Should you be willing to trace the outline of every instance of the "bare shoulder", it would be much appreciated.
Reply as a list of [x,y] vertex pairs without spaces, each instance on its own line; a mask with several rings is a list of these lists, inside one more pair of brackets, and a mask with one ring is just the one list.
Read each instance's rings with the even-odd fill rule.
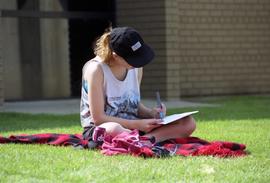
[[94,78],[97,79],[103,79],[103,72],[101,67],[101,63],[100,62],[92,61],[88,61],[85,65],[83,69],[83,78],[87,80],[90,80]]

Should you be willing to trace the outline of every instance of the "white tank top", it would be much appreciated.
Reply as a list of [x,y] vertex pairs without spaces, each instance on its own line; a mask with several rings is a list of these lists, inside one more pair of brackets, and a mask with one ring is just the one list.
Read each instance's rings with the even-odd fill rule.
[[[105,104],[104,107],[104,111],[107,115],[127,119],[138,119],[138,105],[140,101],[140,92],[138,78],[138,68],[128,70],[127,74],[124,80],[122,82],[115,77],[110,68],[107,64],[101,61],[99,57],[95,57],[95,58],[87,62],[84,67],[83,72],[89,64],[87,63],[94,61],[98,62],[101,66],[104,76],[104,85],[103,87]],[[93,120],[91,116],[91,112],[89,109],[88,93],[91,92],[91,87],[88,91],[88,85],[87,81],[83,79],[82,82],[82,90],[80,112],[81,124],[84,128],[93,124]]]

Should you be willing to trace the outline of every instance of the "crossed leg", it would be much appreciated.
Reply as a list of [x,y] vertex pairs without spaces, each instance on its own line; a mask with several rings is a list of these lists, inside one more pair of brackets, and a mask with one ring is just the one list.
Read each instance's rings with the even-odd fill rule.
[[108,122],[104,123],[98,126],[105,128],[106,130],[106,134],[108,134],[114,137],[115,136],[118,134],[122,133],[123,132],[130,132],[132,131],[128,129],[123,127],[123,126],[115,122]]
[[196,124],[194,119],[190,116],[188,117],[186,117],[175,122],[167,125],[165,125],[153,130],[145,135],[145,136],[149,137],[153,136],[156,138],[156,142],[160,142],[169,139],[178,138],[182,138],[190,136],[196,128]]
[[[160,127],[155,129],[150,132],[145,134],[144,136],[150,137],[154,136],[156,140],[156,142],[160,142],[168,139],[177,138],[181,138],[190,136],[196,128],[196,124],[194,119],[190,116],[185,118],[184,118],[177,121],[173,123],[166,125]],[[115,136],[120,133],[125,132],[130,132],[132,131],[123,127],[119,124],[114,122],[108,122],[100,125],[100,127],[102,127],[106,129],[106,133],[112,136]]]

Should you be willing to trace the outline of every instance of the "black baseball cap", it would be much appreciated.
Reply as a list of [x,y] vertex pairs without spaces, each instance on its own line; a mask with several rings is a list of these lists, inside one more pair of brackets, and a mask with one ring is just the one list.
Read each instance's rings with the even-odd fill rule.
[[149,63],[152,61],[155,55],[153,50],[145,43],[139,33],[134,29],[130,27],[117,27],[119,28],[113,28],[110,34],[110,48],[118,55],[124,58],[128,64],[136,68],[140,68]]

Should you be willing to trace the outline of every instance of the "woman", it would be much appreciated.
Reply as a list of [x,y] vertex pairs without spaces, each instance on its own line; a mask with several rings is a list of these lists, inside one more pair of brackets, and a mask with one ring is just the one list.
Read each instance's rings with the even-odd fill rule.
[[83,68],[81,104],[81,123],[84,129],[83,135],[85,139],[92,140],[93,133],[96,126],[105,128],[107,134],[114,136],[122,132],[129,132],[134,129],[138,129],[145,137],[150,139],[154,137],[156,142],[160,142],[169,139],[189,136],[195,129],[195,120],[191,117],[187,117],[176,122],[164,126],[160,125],[161,119],[157,118],[159,112],[166,114],[166,107],[163,105],[162,109],[155,108],[151,109],[143,105],[140,101],[140,84],[142,77],[142,67],[150,62],[154,57],[154,52],[143,40],[137,31],[129,27],[120,27],[113,29],[109,32],[104,33],[97,42],[95,50],[96,57],[86,63]]

